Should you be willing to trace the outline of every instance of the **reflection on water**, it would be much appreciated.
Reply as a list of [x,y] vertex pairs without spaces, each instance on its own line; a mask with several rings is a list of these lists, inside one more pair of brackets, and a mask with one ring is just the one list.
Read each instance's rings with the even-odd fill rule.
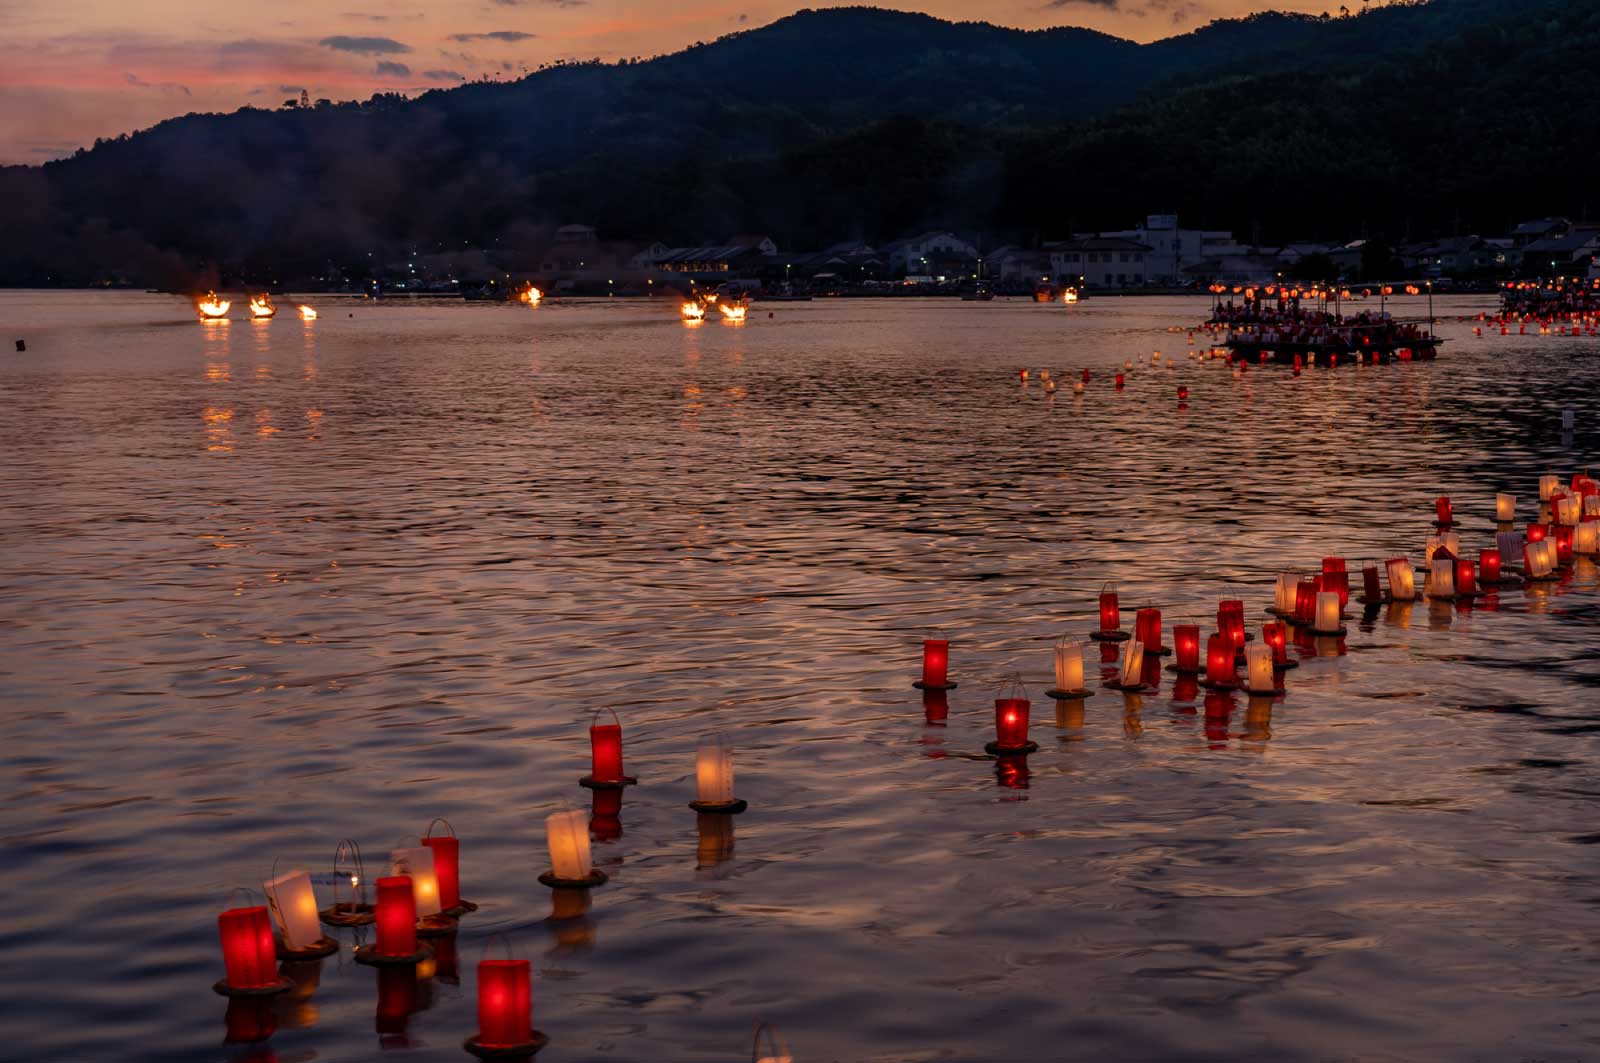
[[[495,934],[535,961],[535,1020],[566,1059],[737,1059],[759,1020],[778,1023],[802,1059],[1476,1059],[1499,1055],[1566,1060],[1600,1055],[1600,1026],[1584,1002],[1600,955],[1592,903],[1599,572],[1583,558],[1560,580],[1454,602],[1387,603],[1350,616],[1345,639],[1296,634],[1281,699],[1207,691],[1147,660],[1138,695],[1100,689],[1121,664],[1118,645],[1087,659],[1092,699],[1040,704],[1031,757],[986,758],[998,676],[1048,688],[1055,639],[1088,635],[1101,585],[1211,629],[1219,598],[1240,597],[1255,630],[1279,572],[1317,571],[1321,557],[1418,557],[1440,493],[1454,499],[1467,554],[1492,543],[1495,492],[1534,497],[1538,474],[1577,471],[1600,439],[1589,411],[1599,369],[1585,350],[1536,336],[1478,339],[1454,321],[1440,362],[1302,374],[1178,359],[1112,374],[1204,311],[1204,299],[1096,299],[1076,306],[853,301],[777,305],[740,328],[684,328],[671,305],[546,303],[535,315],[490,306],[349,303],[316,321],[200,326],[187,304],[138,295],[0,294],[29,350],[0,364],[4,507],[0,515],[7,886],[19,903],[0,914],[5,1047],[26,1059],[452,1059],[475,1026],[475,961]],[[339,954],[282,968],[296,988],[261,1009],[216,998],[215,912],[230,886],[264,880],[274,858],[324,875],[339,837],[383,853],[441,814],[462,833],[462,891],[482,905],[420,970],[393,974],[349,962],[371,929],[332,930]],[[545,891],[542,816],[582,799],[609,884],[594,891]],[[690,812],[696,741],[727,731],[751,811],[739,820]],[[641,785],[623,793],[579,791],[593,710],[618,709]],[[953,692],[913,692],[921,641],[932,628],[951,638]],[[1581,412],[1569,441],[1548,410]]]

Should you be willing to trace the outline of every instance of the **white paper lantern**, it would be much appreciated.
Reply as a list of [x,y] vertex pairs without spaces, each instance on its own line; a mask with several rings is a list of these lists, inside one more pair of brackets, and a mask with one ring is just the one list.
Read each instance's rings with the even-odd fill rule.
[[1342,628],[1339,595],[1335,592],[1318,592],[1316,599],[1315,619],[1313,626],[1313,633],[1332,634],[1337,632]]
[[390,855],[392,875],[405,875],[411,877],[413,885],[413,894],[419,919],[438,914],[442,911],[432,849],[424,846],[392,850]]
[[1144,645],[1137,639],[1129,639],[1125,647],[1120,680],[1123,686],[1134,686],[1139,684],[1143,666],[1144,652]]
[[1439,559],[1431,563],[1431,593],[1438,597],[1455,597],[1455,563],[1445,559]]
[[1515,521],[1516,501],[1513,495],[1501,493],[1496,495],[1496,520],[1503,523],[1509,523]]
[[1390,596],[1393,600],[1402,602],[1415,600],[1415,575],[1408,558],[1398,558],[1386,561],[1386,570],[1390,591]]
[[1084,690],[1083,644],[1062,639],[1055,647],[1054,668],[1056,690],[1066,692]]
[[547,846],[551,863],[551,872],[555,878],[565,880],[583,880],[589,877],[592,869],[588,814],[580,810],[553,813],[546,817]]
[[722,804],[733,801],[733,750],[725,745],[721,735],[715,735],[697,747],[696,762],[697,798],[701,803]]
[[1274,669],[1272,648],[1264,643],[1251,643],[1246,648],[1247,678],[1247,691],[1254,693],[1262,693],[1274,691],[1277,687]]
[[1292,614],[1294,610],[1299,582],[1301,577],[1298,573],[1281,573],[1277,578],[1275,593],[1275,607],[1281,614]]
[[295,869],[262,884],[269,911],[287,949],[303,951],[323,938],[317,903],[309,874],[303,870]]

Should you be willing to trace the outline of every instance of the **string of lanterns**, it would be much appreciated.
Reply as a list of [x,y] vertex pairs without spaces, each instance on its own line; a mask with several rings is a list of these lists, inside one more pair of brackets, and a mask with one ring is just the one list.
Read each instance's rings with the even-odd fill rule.
[[[359,844],[343,841],[335,851],[332,905],[319,909],[310,873],[299,868],[263,882],[264,904],[247,900],[229,904],[217,917],[224,973],[213,990],[231,999],[227,1019],[230,1040],[263,1040],[274,1032],[273,1016],[262,1005],[297,986],[279,972],[278,961],[310,961],[338,952],[339,943],[324,934],[323,927],[374,927],[374,940],[355,949],[356,962],[379,970],[379,1021],[402,1024],[413,1009],[417,968],[436,959],[431,939],[452,944],[461,919],[479,906],[460,897],[460,841],[446,820],[435,819],[415,845],[403,845],[389,853],[389,873],[371,882],[373,901],[369,904],[365,868]],[[537,879],[556,893],[556,916],[578,896],[607,882],[607,875],[592,864],[591,834],[602,839],[618,836],[622,790],[638,781],[624,772],[622,728],[613,710],[598,711],[590,725],[591,772],[578,781],[595,794],[593,821],[580,811],[558,811],[545,817],[546,843],[551,867]],[[530,961],[509,957],[479,961],[477,994],[478,1032],[463,1042],[464,1050],[483,1059],[523,1059],[540,1051],[550,1039],[533,1027]],[[696,750],[696,798],[689,803],[704,821],[722,821],[747,809],[749,803],[734,796],[733,750],[718,733],[703,740]],[[757,1063],[793,1063],[778,1033],[765,1024],[756,1032]],[[712,830],[713,840],[724,851],[731,849],[731,830]],[[577,900],[576,912],[588,911],[587,899]]]
[[[1161,610],[1151,605],[1136,610],[1133,632],[1124,630],[1117,587],[1107,584],[1098,595],[1098,626],[1088,633],[1089,644],[1065,636],[1053,645],[1053,686],[1045,695],[1061,704],[1077,706],[1094,694],[1085,683],[1084,651],[1091,642],[1102,644],[1102,663],[1111,665],[1102,686],[1133,696],[1158,685],[1161,656],[1174,657],[1168,670],[1198,687],[1222,695],[1241,691],[1252,698],[1277,699],[1286,696],[1284,674],[1299,665],[1287,655],[1291,628],[1314,640],[1331,640],[1336,655],[1343,655],[1351,584],[1345,558],[1326,557],[1319,573],[1283,572],[1277,577],[1268,614],[1278,618],[1262,624],[1259,643],[1247,632],[1243,600],[1229,597],[1218,602],[1216,631],[1207,635],[1202,665],[1200,626],[1183,622],[1172,627],[1172,647],[1164,646]],[[1577,557],[1600,557],[1600,481],[1578,473],[1565,488],[1559,477],[1547,475],[1539,479],[1540,511],[1522,531],[1515,530],[1516,498],[1502,493],[1495,498],[1496,546],[1480,550],[1476,561],[1463,555],[1452,500],[1445,495],[1435,500],[1435,534],[1427,538],[1422,569],[1403,556],[1363,563],[1360,603],[1370,611],[1385,603],[1410,603],[1418,600],[1417,572],[1425,576],[1420,595],[1430,601],[1455,602],[1510,587],[1559,581]],[[1028,737],[1030,705],[1019,676],[1009,680],[995,698],[995,737],[984,749],[999,760],[1001,785],[1027,786],[1026,756],[1039,748]],[[936,636],[923,641],[922,678],[912,685],[924,691],[925,719],[936,724],[948,718],[947,692],[958,687],[949,677],[950,643]]]

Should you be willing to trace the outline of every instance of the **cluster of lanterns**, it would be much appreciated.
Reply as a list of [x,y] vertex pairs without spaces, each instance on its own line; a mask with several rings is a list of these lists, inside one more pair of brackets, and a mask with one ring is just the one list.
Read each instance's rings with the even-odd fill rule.
[[[1218,693],[1242,692],[1253,698],[1277,699],[1285,695],[1284,674],[1299,664],[1287,655],[1292,633],[1299,646],[1319,650],[1319,640],[1331,640],[1333,653],[1342,654],[1352,588],[1350,571],[1343,557],[1325,557],[1318,573],[1284,572],[1277,577],[1269,613],[1277,619],[1261,624],[1259,641],[1247,631],[1243,600],[1229,597],[1219,601],[1215,631],[1203,633],[1198,623],[1173,625],[1170,645],[1165,641],[1161,611],[1152,605],[1136,609],[1132,632],[1125,629],[1119,592],[1108,584],[1098,596],[1098,624],[1088,639],[1102,645],[1102,663],[1113,665],[1102,685],[1132,696],[1158,685],[1162,657],[1173,657],[1168,670],[1204,689]],[[1426,599],[1453,602],[1524,582],[1550,582],[1578,556],[1600,557],[1600,482],[1582,473],[1565,485],[1558,476],[1541,477],[1538,493],[1550,519],[1515,530],[1516,499],[1508,494],[1495,496],[1496,546],[1481,550],[1476,561],[1463,555],[1452,500],[1441,496],[1435,503],[1435,534],[1426,541],[1422,588],[1412,562],[1404,556],[1362,563],[1360,603],[1367,607]],[[1000,759],[1002,784],[1026,785],[1025,757],[1039,748],[1028,737],[1030,703],[1018,677],[995,696],[994,738],[984,749]],[[931,638],[923,642],[922,677],[912,685],[924,691],[925,716],[932,723],[948,717],[947,692],[958,687],[950,678],[950,645],[947,639]],[[1067,636],[1054,645],[1053,686],[1045,696],[1070,704],[1094,695],[1085,682],[1085,644]]]
[[[333,904],[320,908],[309,872],[298,868],[263,881],[264,904],[230,902],[217,918],[225,975],[213,988],[230,999],[229,1028],[232,1039],[253,1040],[271,1036],[273,1024],[247,1005],[295,988],[278,970],[278,960],[308,961],[338,952],[340,944],[325,934],[324,927],[373,927],[374,940],[355,949],[356,962],[380,969],[380,1020],[390,994],[400,997],[415,984],[414,969],[436,957],[430,940],[452,941],[460,919],[478,908],[461,896],[460,842],[447,822],[436,819],[416,844],[394,849],[389,855],[389,873],[371,883],[371,903],[359,845],[343,841],[334,854]],[[614,838],[621,828],[608,828],[620,811],[622,789],[638,781],[624,772],[622,728],[614,712],[602,709],[590,723],[591,769],[579,784],[595,792],[594,821],[581,811],[559,810],[544,819],[550,867],[538,880],[561,896],[603,885],[608,877],[592,863],[591,837]],[[482,1059],[532,1056],[548,1039],[532,1027],[531,972],[527,959],[483,959],[478,966],[478,1032],[462,1046]],[[733,749],[717,734],[700,742],[695,757],[696,797],[689,804],[703,819],[723,820],[748,808],[734,793]],[[780,1046],[775,1032],[763,1027],[757,1041]],[[731,828],[715,831],[719,845],[731,849]],[[769,1057],[772,1063],[788,1063],[787,1049]],[[402,1022],[410,1008],[393,1005]],[[391,972],[403,972],[405,985],[394,981]]]

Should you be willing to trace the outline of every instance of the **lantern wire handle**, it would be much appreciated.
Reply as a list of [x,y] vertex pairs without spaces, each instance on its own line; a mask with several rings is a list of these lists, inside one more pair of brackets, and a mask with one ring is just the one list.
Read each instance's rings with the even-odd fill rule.
[[772,1024],[764,1022],[757,1026],[753,1045],[752,1056],[753,1063],[760,1063],[765,1060],[776,1061],[793,1060],[787,1044]]
[[[225,908],[230,909],[237,907],[255,907],[255,892],[245,886],[238,886],[231,889],[225,897]],[[234,905],[234,896],[243,893],[245,904],[241,905]]]
[[509,937],[503,933],[494,933],[480,942],[479,953],[479,963],[491,959],[490,952],[497,942],[502,946],[505,960],[510,961],[517,958],[513,951]]
[[449,837],[456,838],[456,833],[448,820],[443,817],[435,817],[429,824],[424,835],[424,840],[432,837],[432,830],[436,824],[443,824],[448,833]]
[[350,903],[354,906],[360,906],[365,895],[366,881],[365,869],[359,844],[350,838],[340,842],[336,850],[334,862],[334,905],[336,909],[340,903],[340,885],[348,875],[350,880],[348,885],[352,893]]
[[620,728],[620,719],[614,709],[608,706],[603,706],[595,710],[591,718],[591,727],[596,726],[602,715],[603,714],[609,714],[611,721]]
[[1001,684],[997,692],[998,696],[1002,698],[1014,698],[1024,700],[1029,700],[1029,692],[1022,679],[1021,673],[1012,673],[1001,678]]

